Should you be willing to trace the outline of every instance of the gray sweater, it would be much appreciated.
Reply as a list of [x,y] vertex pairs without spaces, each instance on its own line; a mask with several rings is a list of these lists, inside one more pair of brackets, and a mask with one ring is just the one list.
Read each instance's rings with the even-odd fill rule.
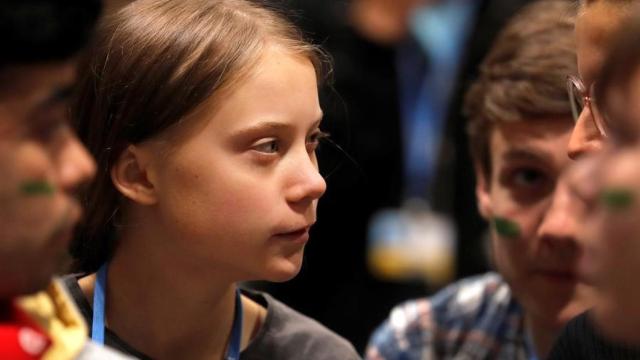
[[[290,360],[294,359],[317,360],[353,360],[361,358],[349,342],[317,322],[299,313],[276,300],[266,293],[242,290],[243,295],[247,296],[267,309],[267,314],[264,322],[255,337],[248,346],[241,354],[241,360]],[[77,283],[78,275],[71,275],[64,278],[64,282],[86,321],[90,330],[93,316],[92,308]],[[105,332],[105,344],[126,354],[142,359],[151,359],[150,357],[130,346],[107,328]]]

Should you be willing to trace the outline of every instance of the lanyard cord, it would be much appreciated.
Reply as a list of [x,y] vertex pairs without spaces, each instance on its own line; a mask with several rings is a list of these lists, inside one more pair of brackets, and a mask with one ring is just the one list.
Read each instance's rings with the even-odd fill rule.
[[99,269],[96,276],[96,280],[94,289],[93,306],[92,337],[93,341],[99,344],[104,344],[104,333],[105,325],[104,327],[105,303],[105,296],[107,269],[107,265],[105,262]]
[[[97,273],[93,301],[93,312],[92,331],[91,336],[93,341],[102,345],[104,344],[105,323],[105,305],[107,277],[107,264],[105,263],[100,268]],[[240,291],[236,288],[234,317],[229,344],[225,356],[225,360],[238,360],[240,356],[240,352],[242,333],[243,314]]]
[[527,359],[530,360],[539,360],[536,351],[530,331],[525,327],[524,332],[524,338],[525,346],[527,354]]

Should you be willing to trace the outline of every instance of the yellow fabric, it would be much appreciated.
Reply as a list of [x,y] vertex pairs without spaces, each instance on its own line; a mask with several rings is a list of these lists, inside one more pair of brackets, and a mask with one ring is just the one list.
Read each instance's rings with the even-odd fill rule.
[[44,360],[75,359],[87,342],[87,327],[81,315],[59,280],[54,280],[46,290],[17,300],[17,304],[39,324],[44,332],[51,338],[52,344],[42,358]]

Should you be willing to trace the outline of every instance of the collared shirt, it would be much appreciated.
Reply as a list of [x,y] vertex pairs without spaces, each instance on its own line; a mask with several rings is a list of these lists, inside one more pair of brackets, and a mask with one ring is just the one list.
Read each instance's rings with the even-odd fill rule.
[[374,332],[364,358],[372,360],[446,359],[527,359],[533,355],[527,344],[523,310],[513,297],[509,287],[499,274],[492,273],[482,275],[461,280],[447,287],[432,297],[407,302],[396,307],[392,310],[389,318]]

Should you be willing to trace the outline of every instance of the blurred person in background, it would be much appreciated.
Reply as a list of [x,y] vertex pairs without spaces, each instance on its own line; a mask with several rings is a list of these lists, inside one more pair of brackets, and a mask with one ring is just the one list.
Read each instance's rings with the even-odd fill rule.
[[[567,154],[577,163],[569,175],[569,185],[574,195],[572,200],[578,208],[580,223],[588,225],[588,208],[583,195],[585,180],[592,175],[587,171],[593,162],[592,157],[597,155],[608,142],[606,126],[598,109],[598,102],[594,95],[601,69],[611,44],[618,30],[623,31],[621,26],[629,16],[636,0],[580,0],[575,32],[577,49],[578,73],[569,74],[567,83],[575,122]],[[584,357],[623,357],[640,358],[640,352],[634,349],[604,338],[599,330],[595,328],[589,313],[585,313],[570,322],[558,340],[557,349],[552,352],[551,358]],[[579,234],[579,242],[586,242],[592,235],[587,232]],[[588,342],[592,346],[585,346]]]
[[[386,273],[370,263],[373,246],[366,241],[372,218],[385,209],[406,214],[402,206],[407,199],[416,196],[429,202],[430,209],[452,221],[460,241],[449,276],[465,276],[487,270],[482,239],[484,226],[474,206],[472,167],[466,149],[466,137],[460,111],[463,86],[474,74],[499,28],[526,0],[439,1],[389,0],[287,0],[287,7],[294,12],[293,19],[332,55],[335,61],[333,91],[324,91],[321,100],[325,114],[324,121],[333,139],[345,149],[351,159],[345,160],[343,155],[321,147],[318,153],[321,171],[329,158],[329,171],[324,170],[328,184],[328,190],[318,208],[318,222],[312,230],[312,237],[322,240],[310,244],[305,255],[305,264],[299,277],[288,283],[268,286],[269,291],[297,309],[312,316],[349,339],[362,351],[372,330],[386,317],[390,308],[402,300],[422,296],[438,287],[420,273]],[[424,116],[425,100],[436,99],[439,103]],[[433,77],[432,73],[439,73],[446,84],[440,89]],[[433,147],[427,152],[427,138],[421,135],[426,128]],[[431,53],[435,62],[446,67],[442,72],[432,65]],[[429,127],[412,130],[425,124],[437,127],[433,132]],[[336,169],[332,156],[342,159]]]
[[587,280],[593,283],[598,291],[598,297],[592,312],[593,318],[605,334],[622,341],[640,346],[640,290],[636,285],[637,276],[640,272],[640,241],[636,238],[639,230],[640,206],[636,201],[640,198],[640,121],[640,36],[640,12],[635,11],[633,18],[624,25],[615,42],[609,59],[605,64],[596,85],[594,97],[601,112],[597,115],[601,119],[607,134],[604,149],[594,164],[591,164],[593,177],[584,178],[585,185],[578,188],[588,203],[588,219],[585,223],[585,255],[581,267],[581,272]]
[[90,35],[100,12],[100,2],[87,0],[69,1],[21,0],[2,2],[0,6],[0,30],[3,42],[0,62],[0,275],[0,358],[7,359],[104,359],[121,357],[88,341],[86,325],[60,282],[51,276],[66,270],[69,264],[68,247],[75,226],[81,216],[82,211],[73,193],[94,175],[96,165],[72,130],[68,115],[68,102],[76,77],[76,57]]
[[[636,238],[638,232],[640,176],[640,109],[638,105],[640,98],[640,47],[640,8],[630,4],[606,3],[598,4],[608,10],[594,14],[595,4],[587,5],[584,14],[593,16],[582,20],[585,26],[612,20],[617,15],[617,23],[605,33],[606,42],[592,47],[588,55],[599,54],[597,66],[588,78],[593,85],[589,87],[588,99],[580,99],[576,110],[582,110],[573,134],[580,133],[580,120],[593,128],[594,140],[589,153],[574,166],[570,174],[572,188],[584,206],[583,225],[580,238],[584,251],[579,266],[580,275],[595,288],[593,309],[570,322],[552,351],[551,359],[640,359],[640,292],[637,286],[637,275],[640,270],[640,242]],[[582,34],[587,28],[578,28],[578,40]]]
[[465,109],[469,117],[468,130],[477,181],[476,192],[480,213],[490,224],[492,258],[496,271],[465,279],[451,285],[431,297],[407,302],[393,309],[388,319],[373,335],[365,357],[369,359],[420,359],[427,358],[516,359],[545,358],[565,323],[590,306],[589,288],[578,281],[574,268],[580,251],[575,237],[578,230],[563,172],[570,163],[566,150],[573,125],[570,104],[565,85],[566,73],[574,71],[576,62],[574,36],[575,5],[567,1],[539,1],[524,8],[502,31],[480,68],[480,74],[467,93]]

